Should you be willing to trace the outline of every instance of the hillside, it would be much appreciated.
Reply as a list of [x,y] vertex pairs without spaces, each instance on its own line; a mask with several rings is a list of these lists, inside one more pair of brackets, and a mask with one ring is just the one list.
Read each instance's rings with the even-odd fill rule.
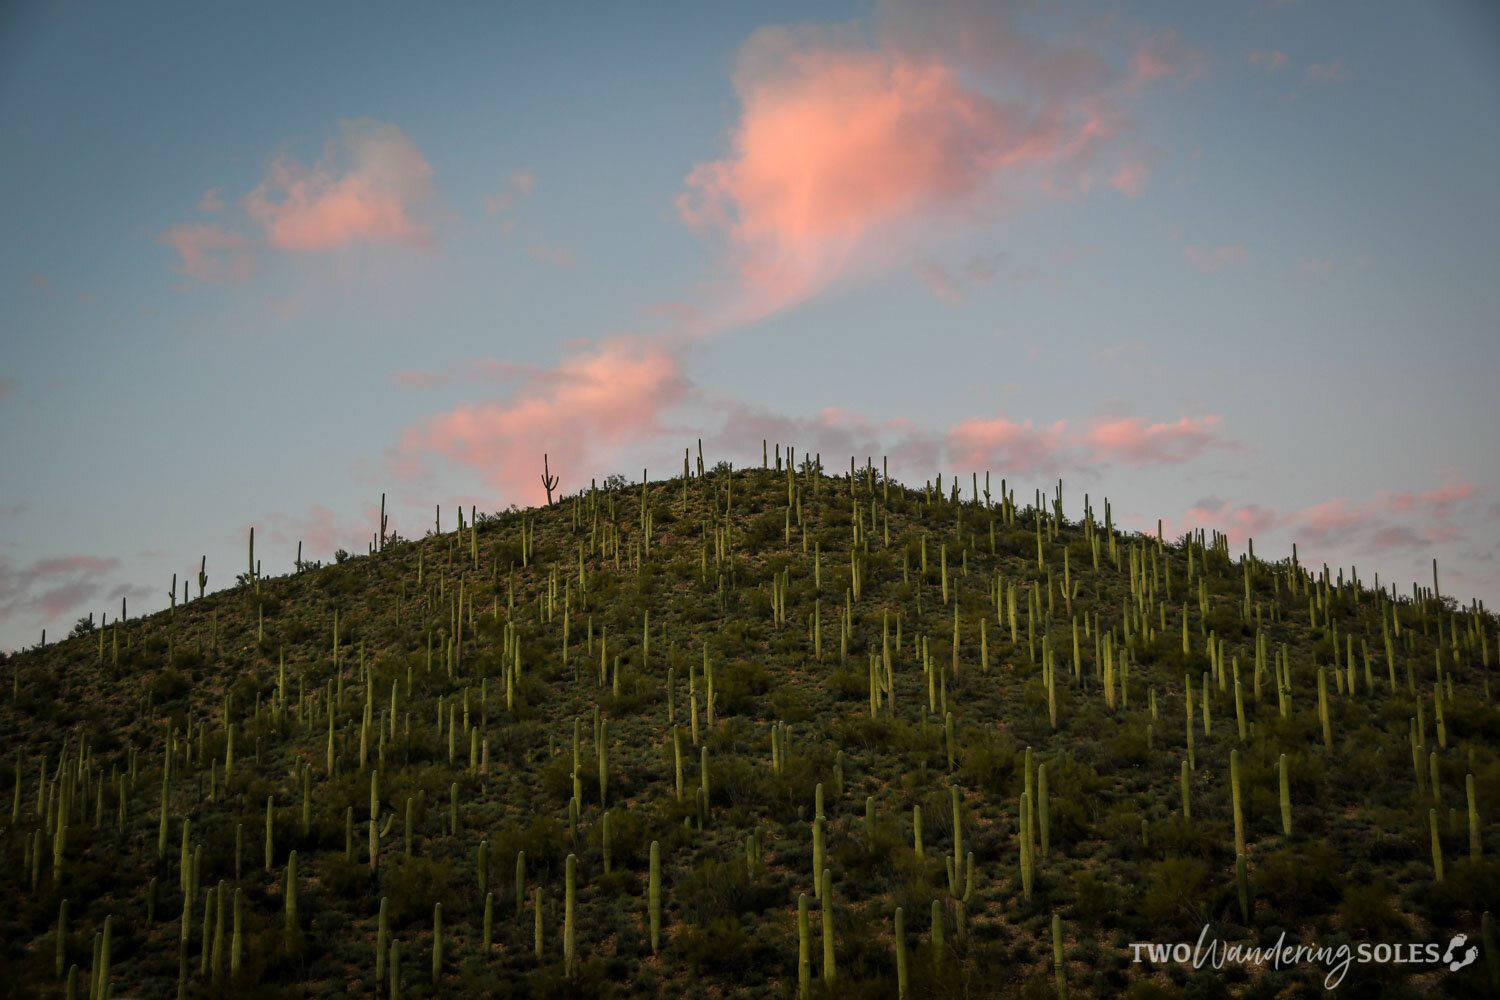
[[772,457],[765,469],[698,468],[683,477],[568,494],[552,507],[438,521],[442,531],[323,567],[262,577],[11,657],[0,709],[0,788],[15,795],[0,815],[0,977],[16,996],[793,996],[869,997],[920,996],[1314,996],[1328,970],[1313,962],[1283,968],[1132,962],[1131,942],[1197,942],[1202,928],[1230,942],[1311,944],[1482,941],[1479,959],[1455,973],[1442,964],[1349,964],[1339,988],[1349,994],[1496,996],[1500,959],[1487,914],[1500,894],[1500,718],[1490,692],[1496,617],[1424,590],[1399,595],[1321,568],[1232,550],[1220,535],[1172,539],[1121,530],[1099,498],[989,491],[986,477],[902,487],[871,467],[839,475]]

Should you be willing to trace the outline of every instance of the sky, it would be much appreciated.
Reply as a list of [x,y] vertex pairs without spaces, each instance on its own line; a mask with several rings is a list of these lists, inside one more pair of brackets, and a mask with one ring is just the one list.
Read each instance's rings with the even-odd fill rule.
[[210,591],[244,573],[251,526],[265,575],[290,572],[299,539],[309,560],[367,551],[385,492],[392,530],[417,537],[462,505],[490,511],[542,502],[542,453],[567,494],[610,475],[680,475],[683,449],[702,437],[706,461],[758,465],[762,438],[820,454],[832,471],[886,455],[895,479],[1004,477],[1022,502],[1062,478],[1067,517],[1106,497],[1125,528],[1216,529],[1268,559],[1288,553],[1409,592],[1439,559],[1441,592],[1493,606],[1500,597],[1500,7],[1456,2],[1031,3],[259,4],[16,2],[0,11],[0,650],[60,637],[82,616],[157,611],[205,557]]

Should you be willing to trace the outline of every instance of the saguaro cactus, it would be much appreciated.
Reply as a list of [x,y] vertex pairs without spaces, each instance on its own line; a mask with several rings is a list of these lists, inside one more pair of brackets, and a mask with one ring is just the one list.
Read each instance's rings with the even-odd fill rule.
[[377,936],[375,960],[375,981],[377,985],[384,979],[384,967],[389,945],[388,898],[382,895],[380,902],[377,925]]
[[1052,918],[1051,927],[1054,973],[1056,990],[1059,1000],[1064,1000],[1067,993],[1065,971],[1063,935],[1060,916],[1054,912]]
[[577,857],[570,853],[567,857],[565,865],[565,913],[564,936],[564,956],[566,975],[570,978],[575,977],[577,960],[576,951],[575,894]]
[[651,946],[653,954],[657,954],[659,950],[661,923],[661,879],[660,846],[658,841],[653,840],[650,846],[649,877],[648,884],[648,910]]
[[1290,836],[1292,831],[1292,818],[1289,785],[1288,763],[1285,753],[1279,755],[1278,762],[1280,805],[1283,830],[1284,836]]
[[544,452],[544,472],[542,475],[541,480],[547,495],[547,502],[549,507],[553,505],[552,493],[558,484],[558,478],[554,475],[550,474],[550,469],[548,463],[548,455]]
[[433,984],[436,985],[440,980],[442,965],[442,951],[443,947],[442,936],[442,903],[437,901],[434,905],[433,922],[433,937],[432,966],[431,971]]
[[1245,846],[1244,829],[1240,790],[1239,756],[1237,748],[1230,751],[1230,769],[1232,806],[1234,826],[1235,848],[1236,854],[1241,856],[1245,855]]
[[1441,883],[1444,879],[1444,872],[1442,850],[1439,835],[1437,815],[1435,808],[1429,808],[1429,820],[1432,858],[1434,866],[1435,880]]
[[1481,860],[1482,855],[1480,819],[1477,810],[1474,775],[1470,773],[1465,776],[1468,823],[1471,857],[1476,863]]
[[898,983],[898,1000],[904,1000],[910,995],[908,979],[907,959],[905,945],[905,921],[903,908],[898,906],[895,911],[894,922],[894,942]]
[[288,934],[295,934],[298,925],[297,902],[297,850],[292,850],[289,855],[285,875],[284,927]]
[[806,893],[799,893],[797,912],[798,950],[798,996],[804,1000],[810,995],[811,969],[808,897]]
[[931,934],[932,960],[935,969],[942,969],[944,962],[945,952],[943,911],[939,899],[933,899],[931,905]]
[[515,878],[514,891],[516,920],[520,920],[523,914],[525,895],[525,877],[526,859],[525,850],[517,851],[515,866]]
[[832,890],[831,871],[825,868],[821,876],[821,895],[823,966],[822,977],[825,982],[832,982],[836,980],[836,966],[834,932],[834,915]]
[[1243,851],[1236,854],[1236,874],[1239,902],[1242,918],[1245,923],[1249,924],[1251,909],[1250,902],[1246,859]]

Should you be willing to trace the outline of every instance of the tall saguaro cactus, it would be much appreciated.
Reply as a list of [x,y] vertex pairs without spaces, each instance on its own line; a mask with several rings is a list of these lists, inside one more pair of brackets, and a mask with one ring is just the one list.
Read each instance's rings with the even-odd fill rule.
[[548,455],[544,453],[544,472],[541,479],[547,494],[547,503],[550,508],[553,504],[552,491],[558,486],[558,478],[554,475],[550,474],[550,469],[548,463]]

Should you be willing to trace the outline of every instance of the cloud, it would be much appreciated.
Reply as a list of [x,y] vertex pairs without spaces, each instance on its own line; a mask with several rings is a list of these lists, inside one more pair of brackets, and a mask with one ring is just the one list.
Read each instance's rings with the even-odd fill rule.
[[204,192],[197,205],[199,212],[214,213],[222,210],[224,206],[221,196],[223,188],[214,188]]
[[45,293],[51,290],[53,284],[51,278],[45,273],[38,271],[34,271],[27,274],[27,283],[29,287],[36,291]]
[[501,189],[495,193],[485,196],[482,203],[488,215],[500,215],[510,211],[533,191],[535,186],[535,173],[528,169],[513,171]]
[[1251,65],[1261,67],[1271,72],[1278,72],[1286,66],[1288,59],[1287,53],[1280,50],[1259,50],[1249,53],[1248,60]]
[[393,373],[393,381],[400,387],[410,389],[428,389],[445,387],[451,382],[451,378],[446,373],[421,370],[399,370]]
[[742,46],[733,80],[740,107],[725,157],[696,165],[675,205],[686,224],[722,239],[731,287],[728,322],[745,322],[799,302],[859,268],[884,265],[920,239],[917,228],[979,217],[1024,188],[1056,192],[1088,189],[1088,170],[1102,148],[1129,126],[1120,99],[1131,88],[1174,71],[1168,60],[1176,39],[1169,36],[1141,47],[1127,72],[1114,71],[1096,50],[1051,45],[1018,32],[1004,11],[950,2],[928,17],[901,4],[884,5],[873,43],[851,30],[769,27],[758,31]]
[[[378,531],[379,519],[379,505],[365,505],[359,518],[341,517],[325,506],[315,505],[302,515],[288,515],[277,512],[262,517],[257,524],[257,535],[271,545],[283,549],[286,567],[290,570],[295,560],[298,542],[302,543],[303,560],[328,559],[338,549],[343,548],[353,552],[363,553]],[[388,531],[397,531],[393,510],[388,510]],[[270,568],[269,559],[265,559],[267,573],[276,572]]]
[[1177,524],[1177,535],[1191,527],[1212,528],[1228,532],[1232,541],[1243,543],[1245,538],[1270,533],[1298,542],[1306,559],[1336,549],[1348,557],[1357,554],[1387,554],[1403,552],[1429,555],[1436,546],[1465,541],[1480,518],[1480,500],[1485,492],[1471,482],[1461,481],[1426,490],[1378,494],[1360,502],[1338,497],[1287,511],[1255,504],[1238,505],[1212,496],[1198,501]]
[[1335,262],[1330,258],[1305,258],[1298,264],[1298,272],[1301,276],[1316,280],[1325,279],[1332,275],[1335,269]]
[[0,378],[0,401],[6,398],[15,390],[15,380],[7,378]]
[[931,259],[919,260],[915,266],[916,274],[938,298],[951,302],[959,301],[968,292],[975,288],[991,283],[998,274],[999,264],[1004,255],[998,253],[971,257],[961,265],[950,267]]
[[0,556],[0,617],[8,619],[25,615],[37,619],[53,619],[73,612],[105,592],[105,578],[119,567],[119,560],[85,555],[71,555],[39,559],[24,566],[17,566],[4,556]]
[[1029,420],[1018,422],[1003,416],[989,418],[968,418],[950,427],[946,435],[947,452],[951,461],[959,466],[970,468],[1001,468],[1018,472],[1027,471],[1051,470],[1068,460],[1069,444],[1065,437],[1069,425],[1063,420],[1038,428]]
[[1110,179],[1111,186],[1122,193],[1132,198],[1139,197],[1144,193],[1147,176],[1147,167],[1139,161],[1129,161],[1120,165]]
[[267,244],[281,250],[299,252],[331,251],[358,242],[384,242],[426,247],[432,236],[422,216],[432,197],[431,168],[413,142],[397,126],[369,119],[341,121],[338,139],[328,142],[323,158],[310,168],[287,156],[274,161],[266,178],[243,201],[249,217],[263,227]]
[[1329,63],[1316,63],[1310,64],[1306,72],[1306,78],[1310,81],[1329,83],[1339,83],[1347,81],[1350,77],[1350,73],[1344,66],[1341,60],[1335,60]]
[[1249,256],[1245,246],[1234,244],[1212,247],[1207,247],[1191,245],[1184,248],[1184,255],[1190,265],[1201,272],[1208,274],[1216,273],[1229,267],[1244,263]]
[[574,491],[584,470],[596,468],[619,450],[664,433],[663,413],[686,398],[689,387],[675,356],[656,345],[620,339],[567,356],[556,368],[533,374],[519,390],[503,401],[462,404],[404,432],[393,461],[396,473],[409,479],[421,474],[424,460],[433,454],[477,473],[487,484],[515,503],[534,503],[546,498],[539,479],[543,451],[551,456],[551,469],[564,478],[562,489]]
[[1218,432],[1220,418],[1212,415],[1197,417],[1183,417],[1174,422],[1149,423],[1138,417],[1126,417],[1096,421],[1085,432],[1083,439],[1096,460],[1114,459],[1136,466],[1180,464],[1195,459],[1210,450],[1237,447],[1221,437]]
[[1400,493],[1390,496],[1387,502],[1391,510],[1400,511],[1427,510],[1440,517],[1449,516],[1460,503],[1477,497],[1482,491],[1472,482],[1465,481],[1446,485],[1425,491]]
[[583,377],[574,372],[562,369],[550,369],[540,365],[489,358],[478,358],[457,362],[442,370],[424,370],[402,369],[393,373],[392,380],[400,387],[410,389],[435,389],[458,383],[477,384],[503,384],[521,380],[534,387],[580,381]]
[[534,259],[548,263],[558,267],[570,267],[574,265],[575,259],[571,250],[561,246],[551,247],[538,244],[532,244],[527,247],[527,253]]
[[251,277],[255,264],[255,253],[249,241],[240,235],[225,230],[214,224],[189,224],[174,227],[158,235],[157,239],[176,251],[179,259],[173,270],[200,281],[219,284],[241,283]]

